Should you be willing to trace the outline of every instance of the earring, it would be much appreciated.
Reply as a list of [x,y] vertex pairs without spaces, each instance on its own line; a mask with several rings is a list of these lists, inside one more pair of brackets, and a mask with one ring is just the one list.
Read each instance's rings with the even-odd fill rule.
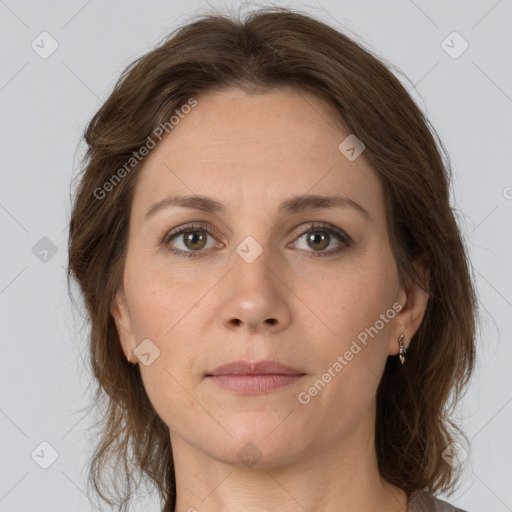
[[127,357],[127,361],[131,364],[132,364],[131,359],[131,349],[128,353]]
[[402,365],[403,365],[405,361],[405,357],[406,351],[404,343],[404,336],[405,335],[401,334],[398,339],[399,345],[399,358]]

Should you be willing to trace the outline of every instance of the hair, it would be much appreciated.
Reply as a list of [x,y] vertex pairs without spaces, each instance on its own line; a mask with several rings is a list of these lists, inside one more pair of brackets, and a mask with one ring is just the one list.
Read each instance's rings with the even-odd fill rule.
[[[449,199],[451,171],[447,153],[433,127],[390,68],[397,70],[347,35],[308,15],[280,7],[257,8],[242,18],[218,13],[201,14],[166,37],[156,48],[134,61],[122,72],[111,93],[84,130],[86,150],[73,203],[69,229],[68,285],[72,276],[78,282],[89,320],[90,361],[97,385],[92,405],[98,408],[102,399],[107,400],[99,421],[99,440],[90,462],[88,482],[104,501],[126,511],[137,477],[148,479],[158,490],[166,511],[174,510],[176,499],[175,475],[168,428],[155,411],[145,391],[138,366],[127,364],[110,309],[122,284],[132,197],[144,160],[133,164],[133,156],[171,116],[191,99],[207,91],[237,87],[249,93],[265,93],[286,85],[321,98],[364,144],[366,156],[383,186],[391,245],[401,282],[412,280],[430,294],[423,319],[408,348],[405,366],[400,365],[395,357],[388,357],[378,390],[375,441],[379,472],[383,478],[410,494],[415,490],[452,491],[461,474],[443,459],[443,451],[459,437],[467,437],[449,415],[462,396],[473,371],[475,352],[476,301],[468,256]],[[427,262],[431,273],[426,280],[413,266],[421,259]]]

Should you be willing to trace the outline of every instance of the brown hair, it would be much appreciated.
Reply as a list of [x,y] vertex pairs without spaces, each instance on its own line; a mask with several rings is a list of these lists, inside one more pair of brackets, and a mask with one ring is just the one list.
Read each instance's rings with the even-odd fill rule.
[[[70,220],[68,281],[73,275],[79,284],[90,320],[90,355],[93,372],[98,382],[93,407],[106,397],[106,407],[99,422],[100,438],[90,466],[89,481],[101,498],[125,511],[134,485],[132,470],[156,485],[165,504],[164,511],[173,511],[176,499],[173,461],[168,428],[155,412],[144,389],[138,366],[131,367],[124,357],[110,309],[117,291],[121,288],[132,197],[143,160],[127,170],[126,164],[154,132],[190,99],[207,90],[236,86],[248,92],[265,92],[282,85],[313,94],[327,102],[366,147],[365,153],[384,186],[391,244],[401,279],[411,278],[430,293],[424,318],[409,346],[405,366],[397,365],[397,358],[389,357],[377,392],[376,449],[381,477],[410,493],[416,489],[450,491],[460,477],[441,455],[457,435],[466,437],[448,415],[464,392],[473,370],[475,353],[476,301],[467,254],[449,202],[450,162],[438,135],[398,79],[378,58],[350,37],[309,16],[283,8],[271,7],[250,12],[244,19],[218,14],[205,14],[172,33],[161,45],[132,63],[123,72],[108,99],[88,124],[84,137],[88,146]],[[411,264],[418,258],[426,258],[430,267],[430,281],[423,284]],[[121,476],[123,489],[117,488]]]

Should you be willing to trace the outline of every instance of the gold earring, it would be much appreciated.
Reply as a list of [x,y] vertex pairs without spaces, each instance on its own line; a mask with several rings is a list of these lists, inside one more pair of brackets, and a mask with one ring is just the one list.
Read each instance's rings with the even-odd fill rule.
[[405,360],[406,351],[404,343],[404,336],[405,335],[401,334],[398,339],[399,345],[399,358],[402,365],[404,364]]

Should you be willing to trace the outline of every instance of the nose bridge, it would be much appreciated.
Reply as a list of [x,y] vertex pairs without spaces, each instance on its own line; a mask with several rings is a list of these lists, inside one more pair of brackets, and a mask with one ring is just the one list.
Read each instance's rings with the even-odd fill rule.
[[261,233],[257,238],[251,235],[245,237],[235,248],[233,256],[233,273],[232,278],[234,289],[240,288],[243,293],[247,293],[246,288],[257,291],[258,294],[265,296],[277,292],[275,289],[277,285],[274,267],[279,267],[277,259],[272,260],[270,246],[272,245],[270,240],[263,241]]

